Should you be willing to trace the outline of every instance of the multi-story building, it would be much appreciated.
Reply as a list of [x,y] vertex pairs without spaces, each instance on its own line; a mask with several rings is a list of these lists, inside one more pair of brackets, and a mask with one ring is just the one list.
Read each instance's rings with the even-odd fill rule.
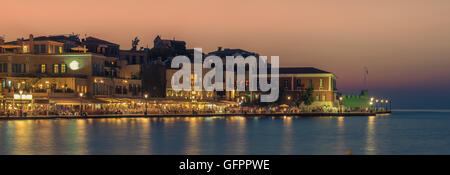
[[285,67],[279,69],[279,80],[280,90],[286,93],[286,97],[293,100],[299,100],[293,98],[300,98],[302,93],[304,93],[309,88],[313,89],[313,94],[314,101],[311,107],[337,107],[337,98],[336,77],[333,73],[321,70],[316,68],[310,67],[301,67],[289,68]]
[[[217,92],[218,94],[228,100],[236,101],[241,102],[241,101],[245,102],[252,103],[259,101],[258,97],[261,93],[257,91],[256,92],[250,91],[249,90],[249,66],[245,64],[245,81],[242,81],[238,82],[237,79],[237,65],[235,65],[234,68],[235,69],[233,74],[234,78],[234,82],[235,88],[239,85],[244,85],[246,90],[244,91],[237,91],[235,90],[231,91]],[[218,47],[219,48],[215,51],[208,53],[205,57],[213,55],[221,58],[223,63],[224,79],[225,81],[226,77],[226,57],[229,56],[241,56],[244,58],[251,56],[258,58],[260,54],[253,52],[248,51],[241,49],[233,49]],[[225,88],[225,83],[224,86]]]
[[[173,90],[171,85],[172,83],[172,78],[175,73],[176,72],[180,70],[178,69],[166,69],[166,98],[171,99],[181,99],[198,101],[207,100],[215,100],[216,96],[214,91],[204,91],[206,90],[198,91],[194,91],[194,81],[199,79],[201,77],[197,77],[194,73],[193,69],[192,68],[190,80],[191,78],[191,91],[184,91],[184,90],[177,92]],[[202,72],[203,76],[211,69],[202,68]]]
[[38,37],[37,41],[31,34],[29,39],[0,44],[0,86],[1,98],[0,111],[5,112],[9,111],[24,110],[25,112],[54,111],[63,109],[72,110],[81,106],[87,110],[93,110],[112,108],[111,105],[121,104],[126,105],[134,99],[140,100],[142,96],[141,87],[142,87],[141,80],[131,75],[135,73],[126,66],[121,64],[118,57],[113,57],[107,56],[106,52],[100,52],[105,54],[100,54],[88,52],[65,52],[64,46],[64,42],[55,41],[48,37]]

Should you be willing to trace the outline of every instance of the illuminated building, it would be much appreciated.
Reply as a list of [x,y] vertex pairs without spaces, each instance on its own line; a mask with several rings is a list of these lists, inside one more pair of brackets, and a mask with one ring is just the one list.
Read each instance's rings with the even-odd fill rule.
[[[244,85],[246,90],[244,91],[235,91],[237,90],[232,91],[218,92],[216,92],[227,100],[236,101],[242,101],[252,103],[257,103],[261,100],[257,98],[261,95],[261,91],[254,91],[256,92],[249,91],[249,68],[247,64],[245,67],[245,81],[238,82],[237,79],[237,74],[235,70],[234,75],[234,80],[235,88],[239,85]],[[223,63],[224,77],[224,81],[226,78],[226,57],[229,56],[241,56],[245,58],[249,57],[250,56],[254,56],[259,59],[259,54],[254,52],[247,51],[242,49],[234,49],[218,47],[217,51],[209,52],[205,57],[213,55],[217,56],[221,58]],[[267,66],[270,67],[270,65]],[[258,66],[257,69],[259,69]]]
[[[172,78],[175,72],[179,71],[179,69],[166,69],[166,98],[169,99],[182,99],[192,101],[200,101],[213,100],[217,97],[216,96],[214,91],[204,91],[206,90],[200,91],[194,91],[194,80],[198,78],[199,77],[195,76],[193,69],[191,72],[191,90],[193,91],[184,91],[184,90],[177,92],[173,90],[171,84]],[[203,76],[209,71],[212,69],[209,69],[203,68],[202,72]]]
[[322,107],[320,108],[336,107],[338,106],[337,99],[336,76],[332,73],[315,68],[311,67],[296,67],[294,68],[279,68],[279,74],[280,78],[279,79],[280,90],[286,93],[288,96],[293,98],[293,100],[300,100],[297,98],[301,98],[301,94],[306,92],[306,89],[311,88],[313,89],[313,94],[312,94],[314,101],[310,106],[313,107]]
[[[140,100],[142,95],[141,88],[142,84],[140,79],[131,75],[139,71],[139,68],[129,67],[125,64],[119,61],[119,57],[114,57],[118,45],[110,44],[114,48],[108,49],[109,46],[95,39],[95,42],[91,39],[83,42],[79,42],[80,46],[76,46],[77,42],[71,42],[72,52],[66,52],[65,46],[70,42],[62,37],[57,37],[62,41],[56,41],[49,37],[34,37],[30,34],[30,38],[26,40],[20,39],[16,41],[4,43],[0,44],[0,89],[2,101],[0,111],[4,112],[10,110],[15,110],[20,109],[28,112],[41,110],[56,111],[63,109],[72,110],[80,107],[80,100],[86,110],[105,110],[115,103],[129,103],[133,101]],[[81,100],[79,94],[81,93],[85,94]],[[101,51],[93,54],[91,50]],[[99,43],[98,48],[92,43]],[[89,47],[83,45],[90,43]]]

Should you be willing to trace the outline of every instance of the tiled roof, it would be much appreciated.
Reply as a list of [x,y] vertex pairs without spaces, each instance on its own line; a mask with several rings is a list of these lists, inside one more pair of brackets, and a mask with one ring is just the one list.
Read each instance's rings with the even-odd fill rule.
[[93,37],[87,37],[85,41],[85,42],[90,43],[102,44],[111,45],[119,45],[114,43],[113,43],[103,40]]
[[279,70],[279,74],[312,74],[327,73],[331,73],[329,72],[312,67],[280,67]]

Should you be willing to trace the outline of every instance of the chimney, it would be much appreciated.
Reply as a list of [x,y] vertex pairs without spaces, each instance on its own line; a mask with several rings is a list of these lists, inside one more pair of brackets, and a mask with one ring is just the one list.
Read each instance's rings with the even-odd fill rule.
[[29,48],[30,46],[30,51],[28,52],[32,53],[35,53],[34,48],[35,50],[34,45],[34,37],[31,33],[29,36],[29,46],[30,44]]
[[219,46],[217,51],[222,51],[222,47],[220,46]]

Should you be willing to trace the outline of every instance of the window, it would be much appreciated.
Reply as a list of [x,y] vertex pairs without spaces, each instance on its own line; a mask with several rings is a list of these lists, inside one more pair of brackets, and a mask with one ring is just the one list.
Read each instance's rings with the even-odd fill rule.
[[289,84],[288,80],[284,80],[284,85],[285,89],[288,89]]
[[308,86],[309,88],[313,88],[312,79],[309,79],[308,82]]
[[23,47],[23,53],[28,53],[28,47],[29,46],[25,45]]
[[41,73],[46,73],[46,64],[41,64]]
[[26,64],[23,64],[23,73],[26,73]]
[[4,63],[3,66],[3,70],[4,72],[8,72],[8,63]]
[[54,53],[54,49],[53,51],[54,47],[53,45],[50,45],[49,50],[48,54],[49,53]]
[[53,73],[59,73],[59,65],[58,64],[54,64],[53,67],[54,68],[53,71],[54,69]]
[[22,71],[21,66],[22,68],[22,64],[12,64],[12,72],[15,73],[21,73]]
[[301,79],[298,79],[297,82],[297,86],[298,88],[301,87]]
[[34,54],[38,54],[39,52],[39,45],[34,45]]
[[322,94],[322,101],[326,101],[326,94]]
[[46,53],[46,45],[40,45],[40,53]]
[[66,73],[66,69],[67,65],[65,64],[61,64],[61,73]]
[[320,95],[318,94],[316,94],[316,101],[320,101]]
[[320,84],[319,85],[322,89],[323,85],[323,79],[320,79]]

